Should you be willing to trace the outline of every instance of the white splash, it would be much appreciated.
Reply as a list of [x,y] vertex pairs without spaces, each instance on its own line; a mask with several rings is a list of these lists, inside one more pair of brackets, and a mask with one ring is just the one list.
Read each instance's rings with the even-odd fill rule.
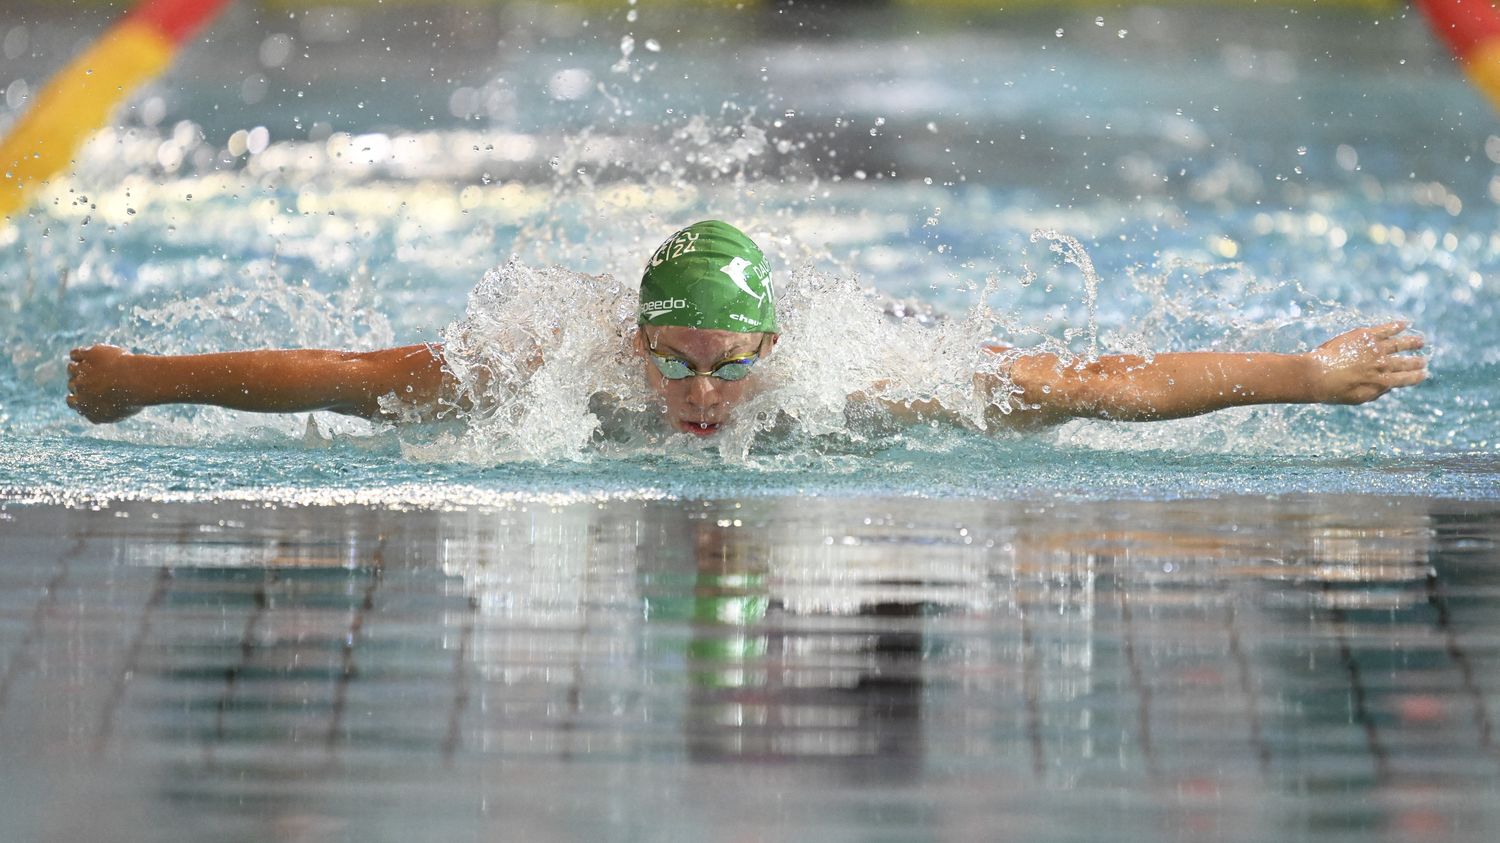
[[[659,400],[648,390],[642,358],[634,351],[636,284],[555,267],[538,269],[514,259],[487,275],[470,296],[465,315],[442,332],[448,366],[459,384],[465,427],[403,448],[410,459],[494,464],[517,460],[588,459],[609,441],[617,453],[622,436],[632,452],[701,450],[702,444],[683,435],[670,436],[661,422]],[[883,415],[883,403],[937,402],[951,423],[984,430],[989,412],[1010,412],[1014,396],[1003,368],[1013,354],[995,354],[982,347],[997,329],[994,315],[980,304],[965,318],[932,322],[890,316],[886,302],[850,278],[803,268],[780,281],[783,340],[755,374],[766,386],[735,411],[733,421],[714,442],[724,459],[746,462],[759,436],[785,428],[801,440],[829,436],[855,441],[866,438],[860,419]],[[994,377],[994,388],[975,386],[982,377]]]

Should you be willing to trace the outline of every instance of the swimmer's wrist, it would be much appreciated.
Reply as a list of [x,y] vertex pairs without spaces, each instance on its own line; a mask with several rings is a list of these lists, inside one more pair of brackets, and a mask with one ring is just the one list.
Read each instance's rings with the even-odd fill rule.
[[118,360],[122,367],[118,380],[118,388],[123,397],[137,407],[155,406],[192,400],[192,384],[181,382],[181,373],[172,371],[172,358],[163,355],[141,354],[126,354]]
[[1312,351],[1287,356],[1292,358],[1295,369],[1295,381],[1300,387],[1299,394],[1287,401],[1287,403],[1326,403],[1329,399],[1325,385],[1326,375],[1322,361]]
[[153,376],[154,362],[160,358],[156,355],[128,353],[122,355],[116,362],[119,368],[115,378],[117,395],[135,407],[155,406],[166,402],[161,398],[159,386]]

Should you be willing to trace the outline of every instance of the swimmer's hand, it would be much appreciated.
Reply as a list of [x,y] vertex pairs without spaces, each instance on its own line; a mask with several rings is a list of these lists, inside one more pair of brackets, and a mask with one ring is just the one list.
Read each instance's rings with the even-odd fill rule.
[[70,361],[67,367],[68,377],[67,405],[95,424],[117,422],[138,412],[142,407],[134,398],[136,384],[132,376],[131,356],[125,349],[109,345],[98,344],[84,348],[75,348],[70,353]]
[[1378,326],[1351,330],[1324,343],[1307,355],[1312,368],[1310,379],[1317,403],[1353,405],[1374,400],[1392,389],[1413,386],[1425,380],[1428,374],[1425,357],[1402,352],[1414,352],[1424,347],[1421,335],[1405,333],[1410,323],[1398,321]]

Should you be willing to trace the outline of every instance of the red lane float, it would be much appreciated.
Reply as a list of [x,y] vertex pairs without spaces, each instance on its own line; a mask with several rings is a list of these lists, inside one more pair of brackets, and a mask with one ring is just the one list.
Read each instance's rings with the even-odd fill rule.
[[92,133],[106,123],[115,106],[148,81],[165,71],[181,44],[206,25],[230,0],[142,0],[81,54],[55,75],[38,94],[32,106],[0,143],[0,217],[9,217],[23,207],[30,192],[70,164],[75,154]]
[[1423,12],[1436,35],[1443,40],[1463,66],[1471,82],[1500,110],[1500,14],[1488,0],[1415,0],[1415,5]]

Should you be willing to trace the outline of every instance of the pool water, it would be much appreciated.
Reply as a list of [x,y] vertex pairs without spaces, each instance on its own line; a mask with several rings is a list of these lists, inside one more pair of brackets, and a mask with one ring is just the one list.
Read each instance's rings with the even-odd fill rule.
[[[672,11],[649,4],[581,9],[512,3],[500,8],[234,8],[80,155],[77,167],[0,236],[0,766],[7,840],[771,839],[958,839],[1493,840],[1496,833],[1496,543],[1500,538],[1500,295],[1500,123],[1406,7],[944,11],[903,6]],[[1083,421],[1024,436],[966,426],[906,427],[845,412],[843,397],[886,369],[941,393],[964,381],[983,338],[1082,354],[1196,349],[1304,351],[1346,328],[1405,317],[1429,339],[1430,381],[1359,407],[1259,407],[1146,426]],[[362,348],[464,337],[481,356],[515,334],[549,338],[547,372],[503,414],[462,425],[383,426],[323,413],[264,417],[200,408],[153,408],[119,425],[89,426],[64,406],[66,350],[100,340],[163,353],[275,346]],[[681,223],[721,217],[752,231],[775,263],[788,330],[767,369],[777,424],[739,426],[706,443],[608,419],[589,389],[623,376],[609,343],[644,256]],[[0,21],[0,128],[108,16],[31,3]]]
[[[661,10],[569,12],[521,6],[423,17],[409,10],[304,12],[283,19],[238,8],[83,154],[78,169],[0,236],[2,485],[13,498],[156,497],[457,502],[519,492],[705,497],[745,494],[1163,497],[1301,491],[1488,497],[1496,496],[1496,223],[1500,149],[1494,116],[1405,11],[1165,10],[925,16],[888,9],[789,23],[780,12],[708,12],[669,24]],[[701,216],[731,218],[763,239],[784,288],[823,308],[793,307],[782,347],[799,380],[778,396],[802,422],[786,437],[745,435],[717,451],[677,440],[605,448],[587,434],[589,406],[570,369],[591,367],[586,356],[557,363],[559,388],[530,395],[532,417],[466,432],[381,428],[324,414],[281,418],[159,407],[116,427],[89,427],[63,406],[65,350],[101,339],[160,353],[268,346],[367,347],[438,339],[462,324],[539,326],[561,317],[563,290],[584,310],[635,284],[641,258],[673,227]],[[879,373],[891,365],[845,315],[859,308],[926,311],[971,337],[1092,352],[1194,349],[1303,350],[1350,326],[1406,317],[1430,340],[1430,382],[1358,408],[1253,408],[1147,427],[1083,421],[1022,439],[958,429],[859,431],[827,408],[868,384],[841,368],[850,357]],[[0,71],[37,86],[91,24],[35,11]],[[466,300],[488,270],[539,275],[551,264],[605,280],[559,275],[534,302]],[[911,371],[930,385],[965,376],[936,346]],[[1076,237],[1074,264],[1052,250]]]
[[1489,840],[1498,828],[1496,719],[1497,505],[1341,495],[1169,502],[962,502],[881,498],[505,505],[456,511],[135,502],[94,509],[34,505],[7,510],[0,597],[0,789],[8,834],[19,840],[712,839],[992,839],[999,831],[1030,840],[1162,839]]

